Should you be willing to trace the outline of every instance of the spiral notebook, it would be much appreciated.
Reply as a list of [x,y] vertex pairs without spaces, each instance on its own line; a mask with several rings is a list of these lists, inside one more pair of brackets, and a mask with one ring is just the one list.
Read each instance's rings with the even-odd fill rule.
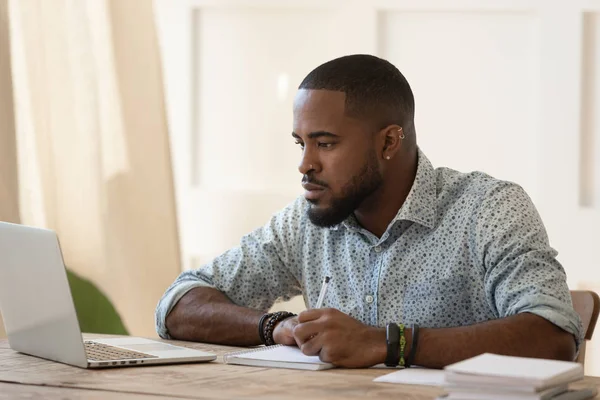
[[232,364],[274,368],[283,368],[309,370],[321,370],[334,368],[333,364],[322,362],[318,356],[305,356],[298,347],[282,345],[276,345],[274,346],[263,347],[225,354],[223,357],[225,363]]

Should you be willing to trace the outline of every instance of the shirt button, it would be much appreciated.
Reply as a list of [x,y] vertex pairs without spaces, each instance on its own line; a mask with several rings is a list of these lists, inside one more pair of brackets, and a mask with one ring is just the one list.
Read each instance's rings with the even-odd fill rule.
[[382,250],[381,246],[377,246],[374,248],[375,252],[380,253]]
[[371,303],[373,303],[374,299],[375,298],[371,295],[367,295],[365,298],[366,302],[370,304]]

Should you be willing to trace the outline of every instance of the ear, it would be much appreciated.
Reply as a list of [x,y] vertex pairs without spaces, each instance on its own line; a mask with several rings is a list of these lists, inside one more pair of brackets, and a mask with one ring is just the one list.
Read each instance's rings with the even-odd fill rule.
[[405,135],[401,126],[393,124],[395,125],[390,125],[381,130],[380,134],[383,139],[383,147],[381,157],[385,160],[391,160],[398,152],[402,148],[403,142]]

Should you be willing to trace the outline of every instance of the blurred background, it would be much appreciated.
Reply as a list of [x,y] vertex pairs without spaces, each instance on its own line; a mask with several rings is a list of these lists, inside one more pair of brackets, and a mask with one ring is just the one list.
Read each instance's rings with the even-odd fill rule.
[[[445,166],[464,171],[479,170],[522,185],[536,204],[567,273],[570,288],[600,290],[600,73],[600,2],[596,0],[347,0],[0,0],[0,220],[51,228],[58,232],[83,330],[154,336],[153,310],[162,293],[183,269],[196,268],[238,242],[242,235],[265,223],[269,217],[301,193],[298,165],[300,154],[291,137],[292,100],[299,82],[314,67],[333,58],[351,53],[369,53],[388,59],[404,73],[415,93],[418,143],[435,166]],[[586,373],[600,376],[600,347],[590,343],[587,352]],[[294,310],[303,309],[300,299],[276,307]]]

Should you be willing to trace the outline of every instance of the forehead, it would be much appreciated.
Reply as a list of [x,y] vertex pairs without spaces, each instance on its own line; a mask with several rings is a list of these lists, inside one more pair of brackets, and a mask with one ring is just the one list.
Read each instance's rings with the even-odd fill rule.
[[294,131],[299,134],[306,132],[318,130],[323,130],[334,131],[347,121],[347,117],[345,114],[345,100],[346,96],[344,92],[327,90],[317,90],[299,89],[295,97],[293,109],[294,119]]

